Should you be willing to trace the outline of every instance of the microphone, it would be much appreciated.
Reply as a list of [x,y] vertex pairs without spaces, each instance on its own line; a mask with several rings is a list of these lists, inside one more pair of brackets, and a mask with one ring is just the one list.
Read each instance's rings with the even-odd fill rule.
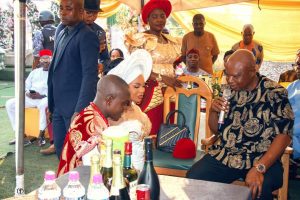
[[[218,124],[218,128],[220,131],[221,126],[225,123],[224,122],[225,111],[223,110],[222,109],[219,115]],[[231,91],[229,87],[226,87],[223,92],[223,98],[227,99],[226,100],[226,101],[230,98],[231,94]]]

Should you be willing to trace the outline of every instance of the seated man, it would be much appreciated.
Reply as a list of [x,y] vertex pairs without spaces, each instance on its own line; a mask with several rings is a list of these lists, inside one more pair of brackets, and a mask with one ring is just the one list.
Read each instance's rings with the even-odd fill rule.
[[[296,69],[298,65],[297,64],[292,66],[294,66],[294,69],[288,70],[284,72],[281,74],[280,75],[278,83],[279,81],[279,83],[284,82],[292,82],[298,79]],[[300,58],[300,50],[299,48],[296,55],[298,57],[295,59]]]
[[200,55],[199,51],[196,49],[192,49],[188,51],[186,55],[186,68],[184,68],[183,72],[185,75],[189,75],[199,77],[201,75],[211,75],[199,67]]
[[299,54],[298,54],[295,62],[297,66],[295,72],[297,76],[298,80],[295,81],[289,85],[287,89],[288,91],[288,97],[295,115],[294,131],[293,138],[293,144],[292,142],[293,148],[293,158],[295,159],[299,159],[300,157],[300,51]]
[[[214,145],[205,156],[191,167],[187,174],[188,178],[226,183],[230,183],[242,177],[252,192],[252,199],[259,198],[265,200],[272,200],[272,191],[280,188],[283,182],[283,171],[280,158],[286,147],[290,144],[294,119],[293,112],[289,102],[286,89],[262,75],[256,73],[255,59],[252,53],[248,50],[240,49],[232,54],[225,65],[225,71],[228,84],[232,91],[228,101],[221,97],[214,99],[210,110],[209,123],[210,129],[215,133],[220,135],[220,144]],[[225,115],[224,124],[218,129],[218,116],[222,109],[225,111]]]
[[128,84],[122,79],[115,75],[106,75],[98,83],[96,96],[93,102],[91,102],[89,106],[82,110],[74,119],[71,124],[65,139],[58,169],[58,176],[59,176],[82,164],[82,157],[93,149],[101,140],[101,133],[109,126],[108,122],[108,118],[116,121],[120,118],[122,114],[131,104]]
[[[48,93],[47,85],[48,73],[48,68],[51,61],[52,55],[52,51],[45,49],[40,51],[40,67],[32,71],[27,78],[25,84],[25,108],[33,107],[37,107],[39,110],[39,130],[40,130],[38,143],[40,147],[46,143],[44,135],[47,126],[46,117],[46,109],[48,105],[47,93]],[[9,99],[6,103],[6,109],[13,129],[15,132],[15,107],[16,105],[15,98]],[[9,143],[10,144],[15,144],[15,139]]]

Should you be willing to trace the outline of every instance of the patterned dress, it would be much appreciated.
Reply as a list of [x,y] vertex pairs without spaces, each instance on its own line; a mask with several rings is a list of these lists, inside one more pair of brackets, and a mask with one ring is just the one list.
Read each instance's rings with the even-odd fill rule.
[[86,154],[95,148],[101,140],[101,135],[104,130],[108,127],[108,122],[99,109],[94,103],[90,103],[90,105],[81,111],[75,118],[71,124],[65,139],[59,165],[57,174],[59,176],[69,171],[78,166],[82,165],[82,156]]
[[[130,53],[137,49],[144,49],[148,51],[151,55],[153,60],[153,66],[152,71],[159,74],[174,77],[175,73],[173,67],[173,63],[180,54],[180,42],[176,39],[166,34],[162,34],[164,38],[169,42],[165,44],[158,43],[158,39],[155,35],[146,33],[135,33],[137,34],[125,35],[125,43]],[[152,124],[151,134],[156,134],[158,131],[160,125],[163,121],[163,98],[162,87],[166,86],[153,80],[148,80],[146,89],[143,101],[140,106],[142,111],[144,111],[149,117]]]
[[287,90],[264,76],[257,74],[259,78],[259,84],[253,91],[233,91],[229,100],[230,104],[229,112],[225,114],[225,121],[220,130],[221,140],[220,144],[213,146],[208,153],[229,167],[237,169],[250,169],[256,161],[258,161],[269,148],[275,137],[279,134],[286,134],[292,137],[293,132],[294,116],[288,97]]

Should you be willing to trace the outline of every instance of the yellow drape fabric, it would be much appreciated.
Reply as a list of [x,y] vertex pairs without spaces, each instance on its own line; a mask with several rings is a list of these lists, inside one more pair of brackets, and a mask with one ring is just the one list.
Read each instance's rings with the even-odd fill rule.
[[261,10],[258,8],[257,1],[252,1],[249,3],[244,3],[234,4],[216,7],[206,8],[187,11],[173,12],[172,16],[181,26],[187,32],[193,30],[192,25],[192,18],[194,14],[201,13],[205,15],[206,19],[206,25],[205,29],[210,32],[214,33],[218,42],[221,51],[229,50],[233,44],[242,39],[241,32],[243,25],[249,23],[253,24],[255,31],[254,39],[261,43],[264,48],[264,61],[294,61],[296,52],[300,47],[300,39],[299,35],[300,31],[300,0],[290,0],[283,1],[275,0],[260,0],[260,4]]
[[106,18],[118,12],[120,8],[121,3],[117,0],[101,0],[101,4],[100,6],[103,11],[99,13],[99,17],[103,17]]
[[[229,4],[243,2],[250,1],[252,0],[221,0],[223,1],[217,0],[169,0],[171,3],[172,7],[172,11],[178,11],[195,9],[208,7],[224,5]],[[135,10],[140,11],[141,7],[141,0],[118,0],[121,2],[127,5],[131,8]],[[144,0],[144,4],[145,4],[150,0]]]

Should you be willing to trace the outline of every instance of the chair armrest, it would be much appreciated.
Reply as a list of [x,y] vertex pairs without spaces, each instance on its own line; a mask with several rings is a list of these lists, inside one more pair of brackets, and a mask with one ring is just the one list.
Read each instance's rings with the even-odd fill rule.
[[201,140],[201,144],[204,145],[212,145],[216,142],[219,137],[214,134],[215,135],[210,136],[212,137],[206,138]]
[[201,149],[207,151],[208,147],[212,146],[219,138],[219,136],[218,136],[214,134],[215,135],[210,136],[212,137],[206,138],[201,140]]
[[157,144],[156,146],[157,140],[157,135],[150,135],[147,137],[151,137],[153,142],[153,149],[156,149]]

